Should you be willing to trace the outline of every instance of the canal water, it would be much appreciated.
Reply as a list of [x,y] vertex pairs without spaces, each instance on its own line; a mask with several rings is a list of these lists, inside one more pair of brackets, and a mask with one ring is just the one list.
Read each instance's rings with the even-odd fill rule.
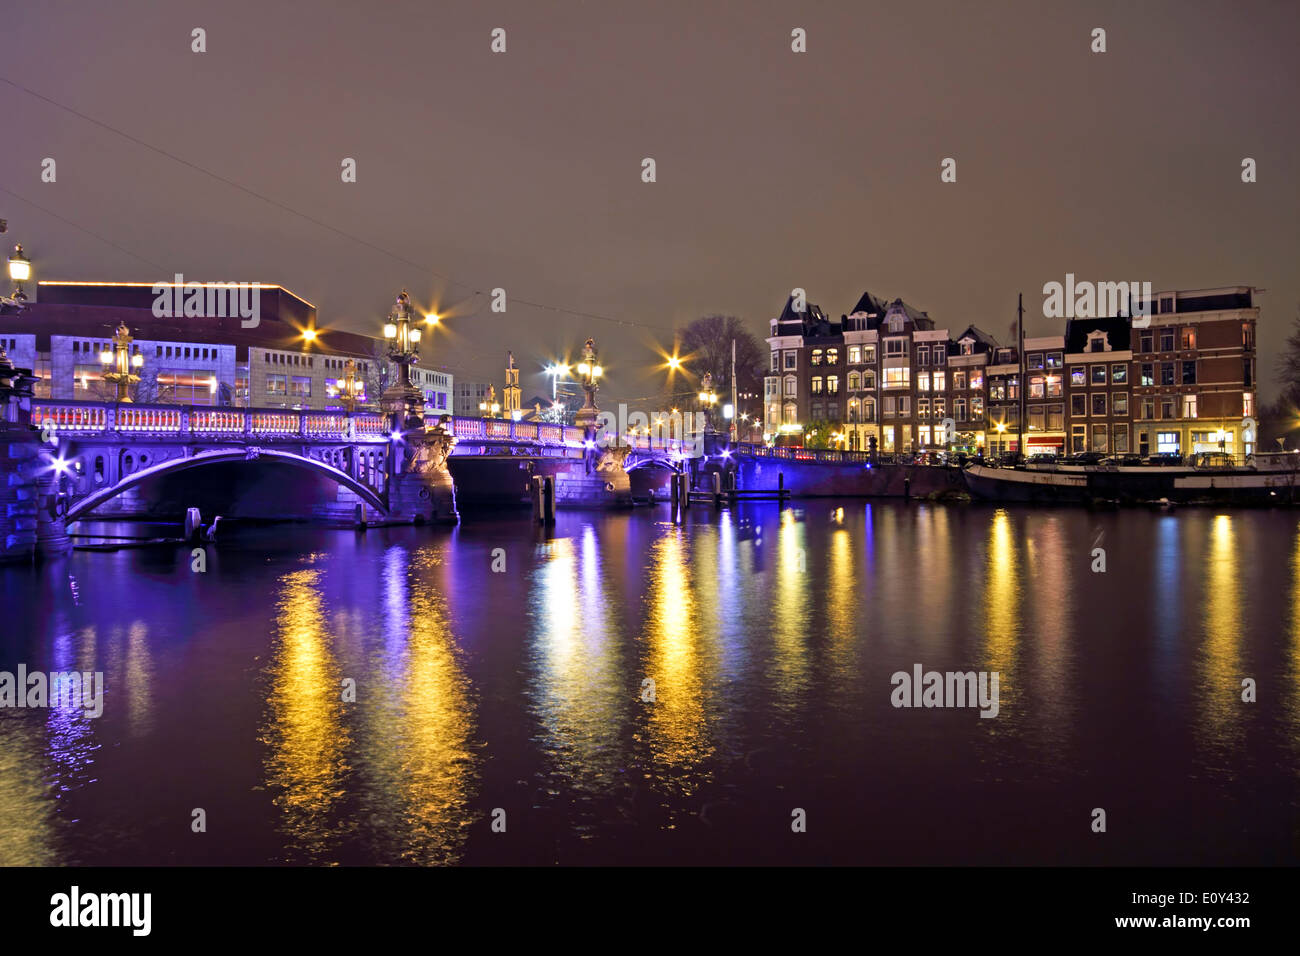
[[[0,864],[586,864],[590,863],[1295,864],[1300,857],[1300,515],[1294,512],[1011,510],[969,505],[806,502],[694,511],[676,526],[664,506],[619,514],[561,513],[553,531],[538,531],[524,514],[447,529],[327,530],[300,525],[241,529],[208,547],[205,571],[194,571],[190,547],[79,553],[39,568],[0,569],[0,671],[103,672],[102,716],[63,701],[50,708],[0,708]],[[971,707],[894,707],[893,673],[925,670],[998,674],[997,717]]]

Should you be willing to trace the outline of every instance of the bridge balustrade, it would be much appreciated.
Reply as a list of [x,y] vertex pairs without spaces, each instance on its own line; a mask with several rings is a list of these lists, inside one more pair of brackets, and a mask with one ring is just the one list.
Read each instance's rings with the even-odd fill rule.
[[234,411],[226,409],[212,409],[192,408],[189,417],[189,425],[192,432],[208,434],[240,434],[244,431],[245,415],[243,411]]
[[51,422],[57,432],[72,433],[98,433],[105,429],[107,421],[107,410],[104,406],[63,404],[44,401],[35,401],[32,407],[32,424],[38,428],[43,428],[45,422]]

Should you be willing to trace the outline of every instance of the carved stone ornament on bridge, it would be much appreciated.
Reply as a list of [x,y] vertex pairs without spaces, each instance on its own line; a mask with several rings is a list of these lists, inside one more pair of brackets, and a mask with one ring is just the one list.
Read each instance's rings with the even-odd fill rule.
[[596,473],[607,472],[619,472],[624,471],[624,463],[632,449],[627,445],[620,445],[601,449],[595,468]]
[[443,426],[449,421],[449,416],[441,416],[437,425],[423,429],[423,434],[411,435],[407,451],[408,459],[407,470],[416,473],[443,469],[456,441],[455,436]]
[[250,446],[245,449],[245,460],[257,460],[260,456],[261,452],[261,448],[257,446]]

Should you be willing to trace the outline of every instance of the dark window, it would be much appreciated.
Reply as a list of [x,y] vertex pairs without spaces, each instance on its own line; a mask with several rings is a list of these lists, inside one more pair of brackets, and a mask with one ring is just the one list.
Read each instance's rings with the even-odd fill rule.
[[1139,337],[1140,343],[1139,350],[1144,353],[1149,353],[1153,351],[1154,338],[1152,332],[1141,332]]
[[1171,386],[1175,384],[1174,379],[1174,364],[1170,362],[1165,363],[1161,363],[1161,380],[1160,384],[1163,386]]
[[1174,333],[1173,329],[1162,329],[1160,335],[1160,352],[1168,352],[1174,350]]
[[1181,363],[1182,367],[1181,371],[1182,375],[1182,384],[1187,385],[1196,384],[1196,362],[1192,361],[1185,361]]

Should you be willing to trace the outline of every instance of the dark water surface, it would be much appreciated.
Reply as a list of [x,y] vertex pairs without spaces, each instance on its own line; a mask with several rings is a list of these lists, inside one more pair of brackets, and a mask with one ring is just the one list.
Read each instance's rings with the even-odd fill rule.
[[[802,503],[695,512],[675,527],[663,507],[613,515],[562,513],[552,534],[542,534],[522,515],[448,529],[337,531],[295,526],[242,530],[209,547],[206,573],[193,573],[188,547],[77,554],[43,567],[0,570],[0,670],[104,671],[104,715],[94,720],[78,708],[0,709],[0,864],[693,862],[1295,864],[1300,858],[1300,519],[1295,512],[1008,510],[959,505]],[[890,675],[915,666],[1000,673],[999,716],[984,720],[975,709],[895,709]],[[1243,678],[1257,681],[1257,703],[1241,702]],[[1093,808],[1106,810],[1106,833],[1092,832]],[[191,832],[194,808],[206,811],[207,832]],[[1106,572],[1091,571],[1095,547],[1105,549]],[[806,833],[791,832],[795,809],[806,813]],[[494,809],[504,810],[505,833],[492,832]]]

